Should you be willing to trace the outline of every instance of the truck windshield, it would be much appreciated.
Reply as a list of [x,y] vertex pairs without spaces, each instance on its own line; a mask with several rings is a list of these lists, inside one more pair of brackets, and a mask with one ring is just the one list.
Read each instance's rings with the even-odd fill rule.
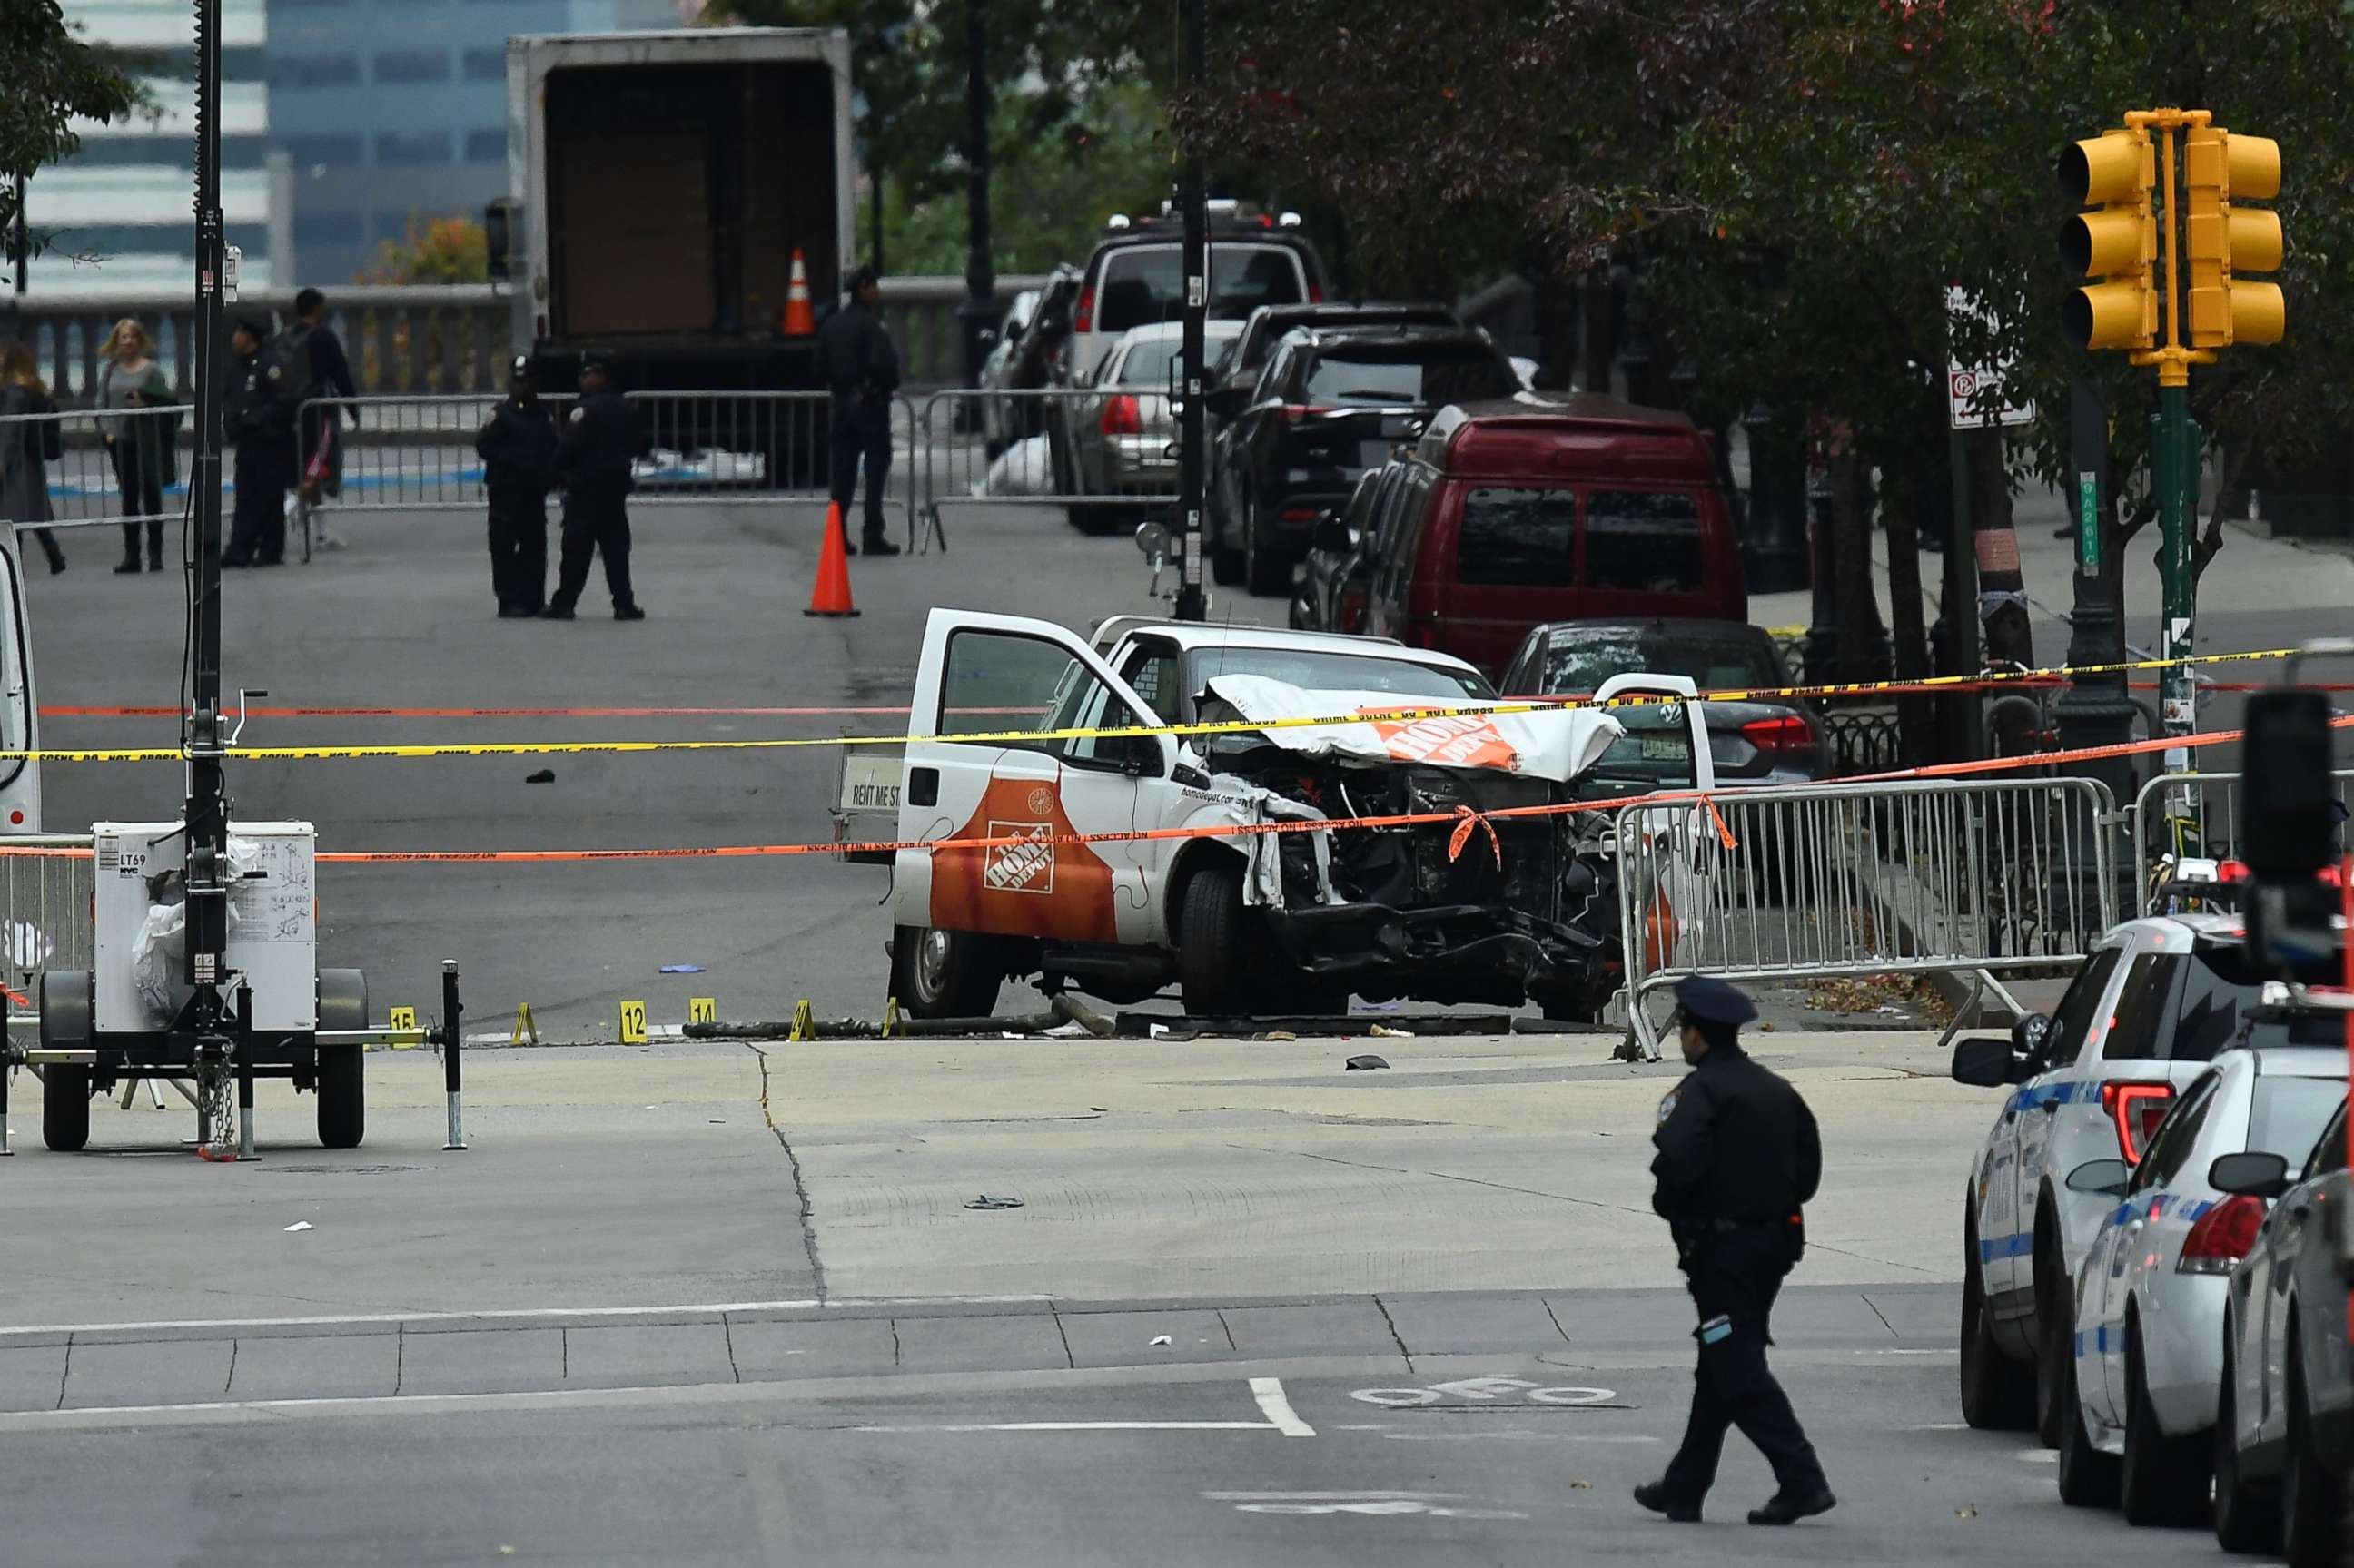
[[1299,648],[1235,646],[1195,650],[1189,657],[1191,671],[1186,690],[1198,693],[1214,677],[1231,674],[1260,675],[1312,691],[1367,692],[1454,700],[1493,698],[1495,690],[1479,674],[1427,666],[1404,660]]
[[[1180,319],[1184,301],[1181,247],[1172,244],[1116,249],[1105,259],[1095,328],[1101,332],[1122,332],[1139,325]],[[1288,249],[1278,246],[1212,245],[1209,313],[1213,319],[1243,322],[1260,305],[1299,302],[1303,295],[1300,263]]]

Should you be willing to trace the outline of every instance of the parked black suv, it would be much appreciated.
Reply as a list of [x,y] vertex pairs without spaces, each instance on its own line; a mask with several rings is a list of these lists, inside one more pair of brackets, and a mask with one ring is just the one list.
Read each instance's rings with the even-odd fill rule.
[[1396,448],[1418,438],[1432,415],[1443,406],[1509,397],[1519,384],[1509,360],[1486,333],[1457,327],[1297,331],[1282,339],[1255,387],[1218,387],[1209,396],[1210,409],[1229,420],[1214,468],[1217,490],[1208,520],[1214,577],[1221,585],[1245,581],[1254,595],[1285,593],[1320,514],[1343,504],[1362,473],[1387,461]]

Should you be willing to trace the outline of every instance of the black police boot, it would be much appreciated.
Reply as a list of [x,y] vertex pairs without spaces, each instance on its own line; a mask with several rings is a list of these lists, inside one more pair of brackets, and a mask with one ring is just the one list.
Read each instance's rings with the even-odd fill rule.
[[1749,1524],[1763,1526],[1787,1526],[1804,1519],[1826,1513],[1836,1506],[1836,1499],[1828,1489],[1819,1488],[1812,1492],[1798,1494],[1778,1493],[1760,1508],[1750,1511],[1747,1517]]
[[576,620],[575,610],[568,605],[552,604],[538,613],[540,619],[567,621]]
[[613,611],[613,618],[618,621],[640,621],[646,619],[646,613],[642,608],[633,602],[626,605],[617,605]]
[[886,539],[879,536],[869,536],[863,541],[861,548],[864,554],[870,556],[887,557],[901,554],[900,549]]
[[1639,1506],[1660,1514],[1672,1523],[1699,1523],[1702,1515],[1699,1501],[1685,1499],[1670,1489],[1666,1482],[1662,1480],[1636,1486],[1631,1494]]

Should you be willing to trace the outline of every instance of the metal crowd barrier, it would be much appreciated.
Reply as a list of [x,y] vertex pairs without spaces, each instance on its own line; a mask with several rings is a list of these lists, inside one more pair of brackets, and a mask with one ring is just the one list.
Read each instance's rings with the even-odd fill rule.
[[1820,786],[1722,792],[1706,800],[1624,807],[1615,820],[1628,1021],[1646,1055],[1657,1059],[1659,1037],[1645,1006],[1653,991],[1700,972],[1738,981],[1807,980],[1857,974],[1974,971],[1983,976],[2078,961],[2116,917],[2108,832],[2115,808],[2106,789],[2092,779],[2056,779]]
[[[2240,821],[2237,795],[2242,774],[2235,772],[2191,772],[2155,776],[2137,792],[2129,814],[2131,867],[2139,883],[2137,913],[2150,913],[2163,901],[2157,874],[2166,857],[2180,857],[2189,845],[2179,842],[2173,824],[2184,815],[2179,808],[2187,803],[2199,824],[2198,857],[2220,860],[2238,858]],[[2354,769],[2338,769],[2333,773],[2340,803],[2354,806]]]
[[1086,530],[1108,529],[1146,509],[1172,509],[1177,501],[1176,429],[1166,393],[1148,387],[1025,389],[950,389],[935,392],[924,402],[920,424],[922,508],[929,534],[943,540],[939,519],[943,505],[1060,505],[1069,510],[1073,523]]
[[[831,476],[831,397],[823,391],[641,391],[625,394],[652,450],[635,465],[637,495],[645,500],[732,503],[769,498],[818,500],[829,494]],[[473,394],[316,400],[304,404],[306,430],[335,410],[352,410],[339,425],[340,472],[318,502],[319,510],[480,510],[486,503],[483,466],[473,445],[500,397]],[[915,536],[915,408],[907,398],[892,398],[894,465],[901,476],[890,501]],[[574,400],[567,396],[544,395],[561,420]]]
[[[94,863],[90,857],[0,856],[0,969],[5,969],[7,986],[20,997],[36,1003],[39,973],[45,969],[92,969]],[[90,849],[91,834],[16,835],[5,841],[13,847]],[[27,1010],[11,1006],[12,1017]]]
[[[0,416],[0,444],[27,440],[39,450],[54,444],[61,454],[42,463],[51,517],[41,526],[77,528],[158,520],[178,522],[185,513],[194,408],[184,404],[130,410],[68,410],[38,415]],[[157,476],[160,508],[149,509],[139,453],[162,453],[168,445],[170,459]],[[163,426],[163,431],[134,446],[130,420]],[[26,526],[27,519],[4,519]]]

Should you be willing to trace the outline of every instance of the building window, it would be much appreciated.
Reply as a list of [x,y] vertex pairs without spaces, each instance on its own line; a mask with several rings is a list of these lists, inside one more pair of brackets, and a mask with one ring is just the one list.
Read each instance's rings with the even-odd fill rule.
[[503,80],[505,75],[504,51],[497,48],[470,48],[463,52],[463,74],[467,80]]
[[450,163],[451,155],[451,141],[447,131],[435,130],[408,132],[378,132],[375,139],[375,162],[386,164],[423,164]]
[[361,79],[359,57],[352,54],[325,54],[322,55],[289,55],[271,59],[267,79],[270,89],[334,87],[357,84]]
[[446,52],[434,50],[381,52],[374,58],[374,78],[376,82],[387,84],[407,84],[445,81],[450,76],[451,61]]
[[504,163],[507,154],[506,133],[504,128],[471,130],[466,136],[464,145],[464,162],[471,164]]
[[288,137],[283,144],[298,171],[320,165],[337,166],[359,164],[363,157],[363,142],[357,133],[328,133]]
[[346,245],[358,243],[363,237],[359,214],[348,212],[309,212],[296,214],[293,228],[294,238],[298,245]]

